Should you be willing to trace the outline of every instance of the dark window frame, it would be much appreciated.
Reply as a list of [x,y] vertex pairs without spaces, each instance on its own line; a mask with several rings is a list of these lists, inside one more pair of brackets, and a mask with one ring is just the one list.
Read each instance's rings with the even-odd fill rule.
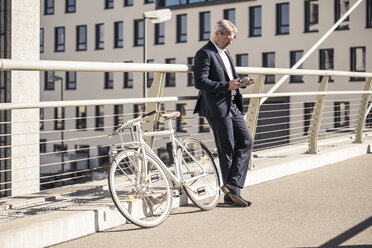
[[124,121],[124,105],[122,104],[118,104],[120,105],[114,105],[114,128],[115,130],[117,126]]
[[[66,88],[64,89],[69,90],[76,90],[77,77],[77,73],[74,71],[66,71]],[[73,77],[70,76],[74,75],[73,76]]]
[[[86,51],[87,49],[87,25],[78,25],[76,28],[76,51]],[[82,41],[81,41],[83,36],[81,35],[84,34],[85,39]]]
[[134,2],[133,4],[134,0],[124,0],[123,5],[125,7],[133,6],[134,4]]
[[[166,73],[165,82],[165,87],[176,87],[176,75],[173,71],[173,73]],[[176,62],[176,58],[166,58],[165,61],[166,64],[175,64]]]
[[[54,110],[54,120],[55,118],[54,125],[54,130],[64,130],[65,128],[65,107],[55,107]],[[60,108],[61,110],[61,118],[58,118],[58,114]]]
[[[300,59],[303,55],[304,51],[302,50],[293,50],[291,51],[290,52],[290,67],[294,66],[297,62],[296,57],[297,53],[301,53],[301,55]],[[290,83],[304,83],[302,75],[291,75],[290,78]],[[301,64],[298,68],[298,69],[302,69],[303,68],[303,64]]]
[[366,0],[366,28],[372,28],[372,0]]
[[[304,24],[305,24],[304,31],[305,33],[318,32],[319,32],[319,29],[317,28],[313,29],[312,31],[311,26],[311,25],[315,25],[319,24],[319,1],[317,0],[305,0],[304,7],[304,14],[305,12],[304,19],[305,17]],[[315,5],[311,5],[311,2],[315,2],[317,3],[316,12],[317,10],[316,17],[316,21],[312,23],[311,20],[312,9],[314,11],[315,9],[310,8]]]
[[[249,37],[260,37],[262,36],[262,6],[260,5],[256,6],[253,6],[249,7]],[[261,25],[257,25],[255,20],[256,12],[255,12],[258,8],[260,11],[260,23]],[[256,32],[257,30],[258,34],[256,34]]]
[[[95,24],[95,50],[103,50],[104,48],[104,24],[102,23],[97,23],[99,24]],[[101,30],[102,32],[102,40],[101,37]]]
[[114,87],[114,77],[113,72],[104,72],[104,89],[113,89]]
[[[187,14],[181,14],[177,15],[177,21],[176,42],[179,43],[183,43],[187,42]],[[185,30],[183,33],[183,29]]]
[[[275,68],[275,52],[266,52],[262,53],[262,67],[267,68]],[[275,74],[268,74],[270,75],[266,75],[265,80],[265,84],[274,84],[275,82]],[[269,67],[268,62],[268,57],[269,55],[273,55],[274,57],[274,67]]]
[[[248,53],[242,53],[240,54],[236,54],[236,66],[248,67],[248,57],[249,59]],[[249,75],[247,74],[239,74],[240,79],[241,78],[243,78]],[[244,62],[243,60],[244,58]]]
[[39,33],[40,37],[40,53],[44,53],[44,28],[40,28],[40,35]]
[[55,90],[55,84],[54,80],[49,80],[49,78],[53,77],[54,79],[55,72],[53,71],[45,71],[44,74],[44,90],[48,90],[47,91],[51,90]]
[[[348,0],[334,0],[334,11],[335,23],[338,21],[343,14],[339,13],[341,12],[341,2],[339,1],[349,1],[349,9],[350,7],[350,1]],[[350,26],[350,14],[349,16],[345,18],[345,19],[335,30],[341,31],[344,30],[348,30],[350,29],[349,24]]]
[[114,0],[105,0],[104,10],[105,9],[113,9],[114,7]]
[[[147,72],[147,88],[150,88],[154,79],[154,72]],[[147,63],[151,64],[149,63],[154,63],[154,60],[153,59],[149,59],[148,58]]]
[[[366,72],[366,47],[364,46],[360,46],[356,47],[351,47],[350,50],[350,71],[355,72]],[[362,49],[363,54],[363,58],[362,58],[364,65],[364,70],[358,70],[356,69],[357,53],[357,49]],[[353,82],[364,81],[365,81],[365,78],[363,77],[350,77],[349,81]]]
[[[199,12],[199,41],[205,41],[210,39],[211,35],[211,31],[210,22],[211,12],[209,11]],[[209,21],[209,27],[206,26],[206,21],[207,17],[209,18],[208,23]]]
[[156,2],[153,0],[144,0],[144,4],[150,4]]
[[65,13],[75,13],[76,11],[76,0],[65,0]]
[[[189,72],[187,75],[187,86],[189,86],[194,87],[195,85],[194,78],[194,74],[193,72]],[[187,58],[188,64],[188,66],[192,66],[193,68],[194,64],[194,57],[189,57]]]
[[[98,131],[104,131],[104,105],[96,105],[95,108],[95,130]],[[102,113],[101,111],[102,108]]]
[[[334,50],[333,48],[329,48],[327,49],[319,49],[319,69],[322,70],[334,70]],[[328,68],[326,68],[326,62],[325,64],[326,56],[326,51],[328,55],[329,54],[332,54],[331,59],[332,63],[331,64],[332,66]],[[334,82],[334,79],[331,77],[329,77],[329,82]],[[323,76],[319,76],[319,82],[322,80]]]
[[[143,19],[138,19],[134,20],[134,46],[143,46],[144,44],[144,24],[145,24]],[[140,35],[141,33],[140,31],[142,31],[142,36]],[[142,29],[142,30],[139,29],[143,28]]]
[[161,23],[156,23],[154,26],[155,30],[154,35],[154,44],[157,45],[161,45],[165,44],[165,23],[163,22]]
[[181,114],[181,116],[180,117],[176,119],[176,132],[186,133],[187,131],[187,115],[186,117],[187,111],[187,104],[185,103],[180,103],[176,104],[176,110],[180,112]]
[[[336,101],[338,102],[334,102],[334,128],[349,127],[350,127],[350,102],[348,101]],[[341,113],[341,104],[345,104],[345,106],[344,113]],[[342,114],[344,115],[344,120],[341,120]]]
[[[133,88],[134,86],[134,73],[132,72],[124,72],[123,75],[123,88],[129,89],[127,88]],[[127,62],[123,62],[126,63],[131,63],[134,61],[125,61]]]
[[124,46],[124,25],[123,21],[116,21],[118,22],[114,22],[114,48],[123,48]]
[[[289,2],[285,2],[281,3],[277,3],[276,6],[276,35],[286,35],[290,34],[290,7]],[[288,6],[288,24],[284,24],[283,21],[283,7],[286,7],[284,6]],[[282,30],[283,28],[287,28],[288,26],[288,31]]]
[[54,0],[45,0],[44,3],[44,15],[52,15],[54,14],[54,10],[55,4]]
[[[76,129],[81,130],[86,130],[87,128],[87,106],[77,106],[76,109]],[[82,110],[84,111],[81,111]]]
[[[224,19],[228,20],[235,24],[236,24],[236,12],[235,8],[231,8],[227,9],[224,9],[223,11],[223,15]],[[233,14],[233,17],[232,17],[229,15]]]
[[39,140],[39,145],[40,153],[46,153],[47,151],[47,140],[43,138]]
[[[59,26],[61,27],[55,27],[54,32],[55,30],[55,37],[54,52],[65,52],[65,27],[63,26]],[[60,38],[59,40],[61,33],[63,36],[63,38],[61,42],[60,43]],[[63,31],[62,32],[62,33],[59,32]]]

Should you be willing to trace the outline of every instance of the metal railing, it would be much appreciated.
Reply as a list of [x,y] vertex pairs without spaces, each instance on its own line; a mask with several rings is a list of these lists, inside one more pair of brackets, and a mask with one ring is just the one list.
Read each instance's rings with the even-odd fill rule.
[[[1,168],[0,195],[11,192],[16,188],[27,188],[31,184],[37,184],[41,190],[79,182],[83,182],[105,178],[110,161],[107,153],[109,146],[120,141],[116,140],[109,140],[107,136],[118,122],[130,119],[144,111],[156,109],[162,112],[181,110],[183,117],[175,122],[180,137],[196,136],[205,142],[217,157],[213,136],[205,119],[192,114],[196,96],[163,97],[165,74],[170,72],[183,73],[192,72],[192,67],[186,65],[164,64],[151,64],[55,61],[26,61],[0,60],[0,70],[59,71],[80,71],[155,72],[154,81],[150,89],[148,98],[105,99],[95,100],[55,101],[29,103],[0,103],[0,111],[35,109],[43,113],[43,118],[30,121],[0,121],[0,125],[7,125],[14,127],[12,133],[1,133],[0,137],[13,139],[10,144],[0,144],[1,157],[0,163],[9,165]],[[363,136],[372,131],[372,115],[368,106],[372,92],[372,73],[311,70],[301,70],[237,67],[237,72],[241,74],[257,74],[257,81],[250,94],[243,94],[247,125],[255,139],[254,154],[264,150],[301,144],[307,144],[307,153],[317,153],[319,149],[318,140],[344,136],[354,136],[355,142],[362,142]],[[265,78],[267,74],[287,75],[315,76],[314,82],[318,82],[318,76],[324,76],[317,92],[299,92],[263,93]],[[365,88],[354,91],[327,91],[328,80],[331,77],[366,77]],[[147,140],[166,162],[168,158],[166,141],[161,139]],[[29,166],[12,168],[11,161],[21,161],[32,156],[38,158],[40,162]],[[15,184],[15,176],[25,169],[38,169],[38,177],[18,177],[16,181],[24,184]],[[144,124],[146,130],[163,128],[163,123],[157,121],[158,116]],[[19,152],[24,146],[39,147],[32,154]],[[38,130],[25,131],[21,128],[30,125],[38,125]],[[63,108],[65,115],[54,119],[54,112]],[[104,114],[94,115],[96,106],[103,106]],[[30,141],[16,141],[18,137],[37,136]],[[82,114],[76,116],[77,106],[84,106]],[[269,99],[261,104],[263,98]],[[123,110],[115,112],[115,108]]]

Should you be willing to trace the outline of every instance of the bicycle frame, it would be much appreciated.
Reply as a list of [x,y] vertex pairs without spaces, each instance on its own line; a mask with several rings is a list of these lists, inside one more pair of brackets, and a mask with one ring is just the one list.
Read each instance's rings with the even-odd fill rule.
[[[175,136],[175,132],[172,125],[172,120],[168,118],[168,130],[148,132],[142,132],[141,124],[139,121],[134,123],[131,127],[131,132],[134,142],[124,143],[122,138],[122,146],[125,151],[124,144],[130,144],[137,145],[142,157],[143,165],[147,165],[147,160],[145,154],[148,154],[160,165],[167,176],[173,183],[174,187],[178,188],[184,186],[188,187],[186,182],[195,180],[201,177],[205,176],[206,172],[204,168],[186,148]],[[167,136],[170,138],[172,145],[173,156],[175,163],[175,175],[172,173],[159,157],[144,140],[143,137],[148,137],[150,136]],[[177,154],[177,146],[184,150],[189,157],[202,169],[203,173],[198,176],[185,181],[183,180],[182,176],[181,165],[182,161]],[[138,173],[142,173],[141,169],[145,169],[145,178],[147,178],[148,173],[147,166],[140,166]]]

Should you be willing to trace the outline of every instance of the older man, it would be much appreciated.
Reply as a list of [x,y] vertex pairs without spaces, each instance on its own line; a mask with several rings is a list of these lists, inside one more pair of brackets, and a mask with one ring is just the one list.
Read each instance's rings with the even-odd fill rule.
[[213,131],[214,136],[218,152],[224,186],[220,187],[225,194],[223,202],[243,207],[249,206],[253,203],[242,198],[240,191],[244,186],[253,144],[253,141],[246,125],[242,111],[243,104],[239,88],[244,88],[255,82],[254,78],[247,77],[240,79],[236,73],[230,53],[226,49],[231,44],[235,37],[237,30],[234,24],[227,20],[221,20],[216,23],[213,35],[209,42],[205,45],[196,53],[194,61],[194,68],[195,86],[199,91],[198,98],[194,112],[206,117]]

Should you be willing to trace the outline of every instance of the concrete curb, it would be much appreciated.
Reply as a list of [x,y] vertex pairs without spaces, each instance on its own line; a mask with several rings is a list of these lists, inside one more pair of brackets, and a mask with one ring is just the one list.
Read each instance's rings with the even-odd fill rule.
[[[125,219],[115,208],[110,198],[105,198],[101,200],[80,206],[64,208],[57,211],[14,220],[0,224],[0,247],[6,248],[23,247],[43,247],[52,245],[67,241],[118,226],[127,223]],[[365,154],[370,151],[370,144],[346,144],[338,145],[337,149],[331,147],[322,150],[321,154],[301,154],[272,160],[260,163],[251,171],[248,174],[245,186],[248,186],[276,179],[282,177],[334,163]],[[173,207],[186,205],[189,201],[184,193],[180,198],[174,198]]]

